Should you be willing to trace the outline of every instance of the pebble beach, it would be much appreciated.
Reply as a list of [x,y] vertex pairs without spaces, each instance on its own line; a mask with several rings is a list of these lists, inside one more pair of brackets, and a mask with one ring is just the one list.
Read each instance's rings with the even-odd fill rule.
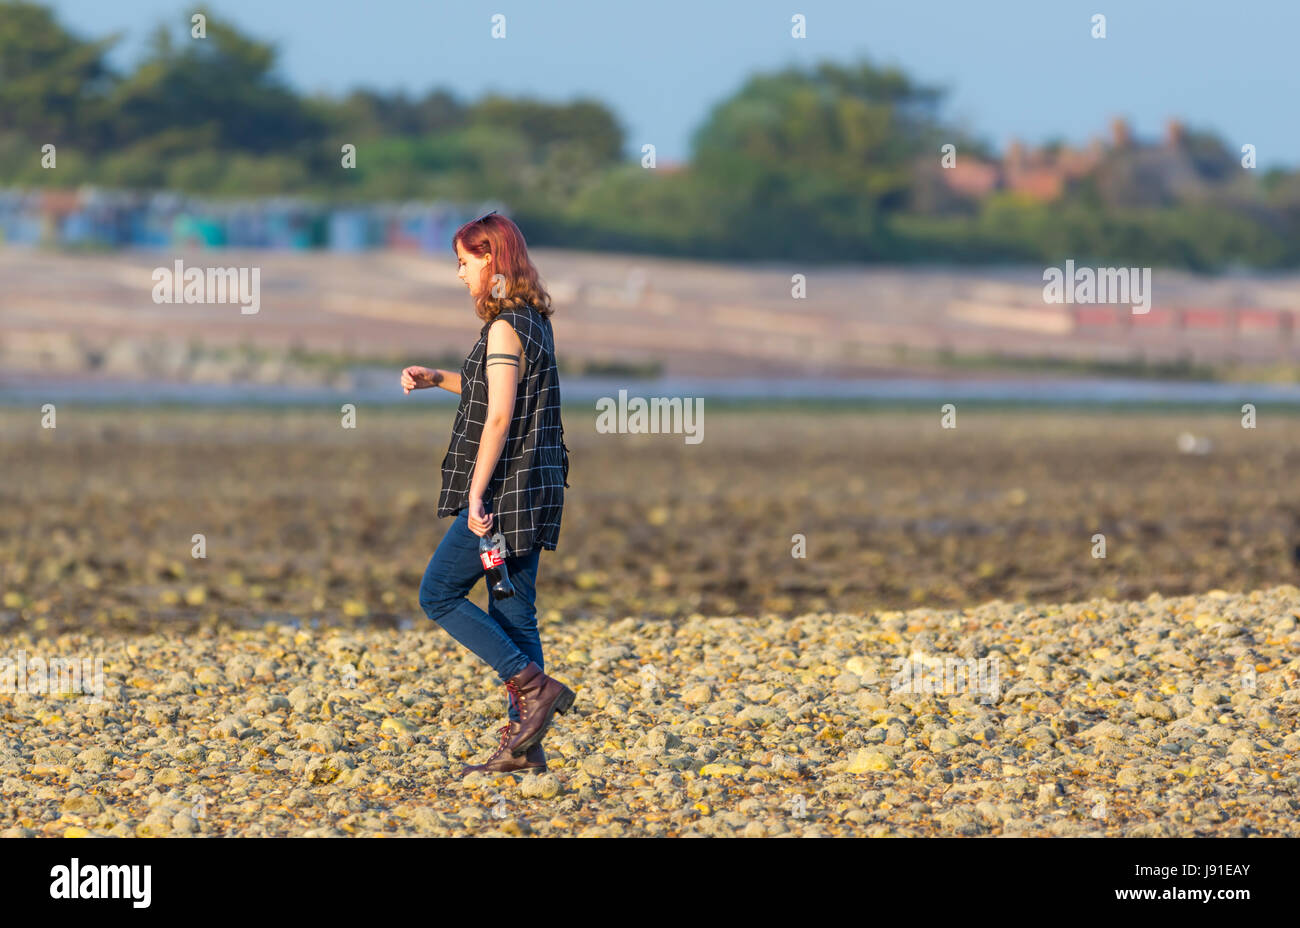
[[[9,656],[102,660],[102,699],[76,693],[17,692],[0,696],[0,833],[4,836],[1116,836],[1285,836],[1299,832],[1300,588],[1282,585],[1266,589],[1127,601],[1101,598],[1059,605],[996,600],[965,609],[720,617],[696,614],[679,620],[542,620],[548,670],[578,692],[574,709],[555,720],[544,741],[548,772],[460,776],[460,768],[493,752],[506,698],[494,675],[431,622],[408,629],[265,626],[126,636],[7,634]],[[899,659],[997,661],[996,699],[954,676],[933,692],[897,686]]]

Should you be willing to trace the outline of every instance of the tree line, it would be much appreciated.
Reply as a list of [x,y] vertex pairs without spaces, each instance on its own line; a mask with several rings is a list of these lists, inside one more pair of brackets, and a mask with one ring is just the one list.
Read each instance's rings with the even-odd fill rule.
[[[422,199],[506,202],[532,243],[736,260],[1058,263],[1066,257],[1107,264],[1171,266],[1210,271],[1237,266],[1284,268],[1300,265],[1300,174],[1243,170],[1223,142],[1207,132],[1189,134],[1190,165],[1204,181],[1193,197],[1161,188],[1134,152],[1111,151],[1097,171],[1049,203],[1004,190],[976,198],[952,195],[935,169],[947,144],[961,157],[994,158],[987,145],[942,121],[942,89],[920,85],[897,69],[829,63],[753,75],[734,95],[716,104],[693,135],[690,160],[678,170],[650,169],[625,153],[626,135],[613,111],[594,98],[562,103],[491,95],[469,102],[438,88],[416,97],[361,88],[337,98],[299,94],[279,76],[275,49],[205,10],[206,37],[192,40],[189,20],[155,28],[142,58],[126,72],[113,69],[107,56],[122,36],[82,38],[37,3],[0,1],[0,186],[161,189],[234,197],[297,195],[335,202]],[[43,145],[55,145],[57,169],[42,168]],[[356,146],[355,167],[343,167],[346,145]]]

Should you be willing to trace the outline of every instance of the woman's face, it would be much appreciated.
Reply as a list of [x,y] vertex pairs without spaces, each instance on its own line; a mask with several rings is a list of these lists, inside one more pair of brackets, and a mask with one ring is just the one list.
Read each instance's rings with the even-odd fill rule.
[[488,253],[481,257],[476,256],[464,250],[461,243],[457,241],[456,248],[459,263],[458,276],[469,288],[471,296],[477,297],[482,277],[483,268],[490,263],[492,254]]

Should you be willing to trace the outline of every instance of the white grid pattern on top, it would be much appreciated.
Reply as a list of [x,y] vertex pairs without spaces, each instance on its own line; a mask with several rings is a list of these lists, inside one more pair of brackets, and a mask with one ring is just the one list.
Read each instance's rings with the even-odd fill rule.
[[[564,446],[560,406],[560,393],[551,323],[531,306],[501,311],[497,318],[506,320],[514,329],[524,347],[525,377],[517,386],[516,398],[506,442],[484,496],[486,507],[496,515],[493,532],[500,531],[506,540],[507,556],[527,553],[536,547],[554,550],[559,536],[568,468],[568,449]],[[442,464],[442,487],[437,515],[454,515],[468,503],[468,493],[487,410],[487,386],[484,361],[489,325],[485,323],[461,370],[461,397],[448,450]]]

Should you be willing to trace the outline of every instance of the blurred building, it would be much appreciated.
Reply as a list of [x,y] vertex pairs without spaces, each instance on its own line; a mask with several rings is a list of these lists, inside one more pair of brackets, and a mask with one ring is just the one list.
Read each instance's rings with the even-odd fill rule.
[[1137,141],[1125,119],[1112,121],[1109,146],[1096,137],[1083,149],[1065,145],[1029,147],[1014,139],[999,160],[987,160],[969,155],[959,155],[953,168],[939,169],[937,177],[948,191],[963,198],[979,200],[998,190],[1017,193],[1043,203],[1058,200],[1073,185],[1085,179],[1094,180],[1104,201],[1132,205],[1163,204],[1205,195],[1229,171],[1223,152],[1198,153],[1182,122],[1170,120],[1162,141],[1145,145]]

